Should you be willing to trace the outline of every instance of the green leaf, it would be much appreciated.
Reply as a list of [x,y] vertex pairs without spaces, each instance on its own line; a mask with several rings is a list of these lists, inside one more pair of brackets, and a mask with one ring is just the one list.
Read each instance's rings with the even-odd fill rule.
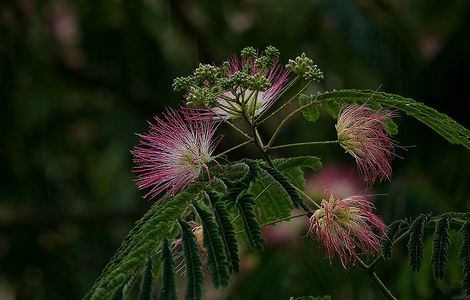
[[[235,163],[219,166],[218,165],[211,171],[222,177],[231,180],[238,180],[245,176],[249,170],[249,166],[245,163],[241,162],[233,162]],[[223,170],[218,170],[221,169]]]
[[228,284],[229,278],[229,268],[222,238],[217,225],[211,212],[194,204],[197,213],[200,218],[203,227],[204,245],[207,252],[208,264],[211,274],[212,282],[216,288],[220,285],[225,286]]
[[421,264],[423,256],[424,242],[424,227],[427,220],[427,216],[422,213],[419,217],[414,220],[410,227],[410,232],[409,239],[407,247],[408,247],[408,252],[410,264],[414,272],[415,271],[419,271]]
[[228,211],[225,204],[215,192],[209,190],[207,193],[211,202],[216,220],[218,224],[221,235],[224,245],[226,254],[229,261],[229,274],[232,270],[238,273],[239,269],[239,265],[238,244],[235,235],[234,229],[232,224],[230,218]]
[[[305,119],[311,122],[315,122],[319,117],[320,113],[316,105],[312,105],[302,110],[302,113]],[[311,98],[305,95],[301,95],[299,98],[299,105],[302,106],[307,104],[311,102]]]
[[335,119],[337,119],[340,111],[341,109],[341,105],[336,101],[327,101],[329,102],[325,102],[321,103],[321,105],[329,115]]
[[234,202],[237,198],[240,193],[248,188],[251,182],[255,179],[259,172],[259,167],[257,162],[253,160],[244,160],[243,164],[247,167],[244,175],[240,179],[233,182],[228,182],[227,186],[229,191],[224,197],[224,201],[229,202],[227,203]]
[[391,119],[389,119],[384,121],[383,126],[384,130],[390,135],[397,135],[398,133],[398,125]]
[[308,168],[314,171],[321,169],[322,167],[321,159],[317,157],[313,156],[298,156],[300,157],[284,158],[273,160],[273,163],[276,169],[280,171],[288,180],[291,184],[302,190],[306,189],[305,188],[305,183],[304,172],[301,168]]
[[461,125],[451,118],[444,114],[440,113],[434,109],[412,99],[403,97],[398,95],[368,90],[356,90],[352,89],[350,90],[332,91],[319,94],[310,98],[316,101],[321,102],[323,106],[334,104],[368,103],[377,103],[386,106],[391,107],[404,112],[420,121],[431,128],[451,143],[461,145],[470,150],[470,130]]
[[240,196],[237,200],[237,205],[242,222],[244,233],[248,240],[250,247],[256,250],[261,250],[263,247],[263,243],[264,241],[261,235],[260,227],[256,219],[256,216],[254,210],[254,205],[253,196],[249,194],[245,194]]
[[436,223],[435,227],[434,236],[432,244],[432,253],[431,260],[434,278],[437,279],[444,279],[447,265],[448,255],[448,250],[450,243],[449,231],[450,227],[449,222],[449,218],[446,216],[442,216]]
[[462,227],[460,231],[460,235],[462,240],[462,243],[460,247],[458,256],[461,260],[463,265],[463,269],[464,277],[462,284],[462,289],[467,293],[465,294],[470,295],[470,221],[466,221]]
[[301,197],[300,197],[295,189],[285,176],[281,174],[278,170],[272,167],[262,164],[261,168],[267,171],[285,190],[288,194],[294,206],[298,207],[303,205],[303,201]]
[[176,282],[175,273],[175,262],[170,248],[170,244],[169,239],[165,238],[162,249],[162,257],[163,265],[161,285],[160,291],[158,299],[163,300],[177,300]]
[[139,294],[138,297],[139,300],[151,300],[152,298],[153,276],[152,268],[153,268],[152,258],[149,256],[146,263],[142,277]]
[[301,156],[297,157],[287,158],[276,159],[272,161],[276,169],[282,172],[286,170],[298,167],[305,168],[309,168],[316,171],[322,168],[322,163],[320,158],[315,156]]
[[139,273],[142,269],[148,256],[160,247],[162,239],[169,234],[176,218],[185,216],[186,209],[200,186],[196,185],[189,188],[185,191],[173,197],[155,203],[137,223],[124,240],[116,253],[104,269],[101,276],[97,279],[92,287],[85,296],[84,299],[102,299],[110,297],[116,289],[129,280],[129,276]]
[[225,193],[229,190],[224,182],[224,181],[219,178],[215,177],[212,177],[209,183],[209,187],[214,190],[221,193]]
[[123,288],[121,287],[122,288],[118,288],[114,293],[111,298],[111,300],[122,300],[123,298]]
[[291,168],[284,171],[280,173],[287,179],[290,184],[296,187],[301,190],[305,190],[306,187],[305,182],[304,171],[299,167],[295,167],[297,168]]
[[[292,206],[289,195],[281,185],[269,174],[263,170],[258,178],[251,186],[249,192],[253,195],[257,207],[260,213],[260,223],[266,223],[284,218],[289,217],[292,209]],[[302,182],[303,180],[303,171],[302,173]]]
[[200,255],[196,240],[191,227],[188,223],[183,220],[177,220],[181,230],[185,266],[187,281],[186,296],[186,300],[197,300],[201,299],[203,279],[202,266]]
[[404,222],[403,220],[396,220],[389,225],[388,228],[386,236],[381,240],[382,257],[386,260],[387,260],[391,259],[393,246],[395,240]]

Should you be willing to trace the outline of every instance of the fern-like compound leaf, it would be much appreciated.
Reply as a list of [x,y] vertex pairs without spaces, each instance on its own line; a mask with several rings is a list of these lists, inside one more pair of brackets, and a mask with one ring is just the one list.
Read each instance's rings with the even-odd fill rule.
[[278,181],[288,194],[292,202],[295,207],[300,207],[303,205],[303,201],[301,197],[300,197],[295,189],[285,176],[283,175],[276,169],[267,165],[262,165],[261,167],[265,170],[277,181]]
[[462,240],[462,243],[460,247],[458,255],[462,262],[463,266],[464,279],[462,283],[462,287],[466,294],[470,296],[470,221],[466,221],[462,227],[460,231],[460,235]]
[[449,229],[450,229],[449,218],[444,215],[436,222],[433,240],[432,245],[432,255],[431,259],[433,274],[435,279],[443,279],[445,276],[448,258],[448,249],[450,244]]
[[256,219],[256,216],[254,210],[254,203],[252,195],[248,194],[245,194],[237,199],[237,204],[240,216],[241,217],[245,235],[246,236],[251,247],[256,250],[261,250],[263,247],[263,243],[264,241],[261,235],[260,227]]
[[413,271],[419,271],[420,269],[423,256],[424,244],[424,230],[427,219],[427,215],[422,214],[413,221],[410,227],[409,240],[407,245],[408,249],[409,261]]
[[114,293],[111,298],[111,300],[122,300],[124,295],[123,291],[123,287],[121,287],[117,289]]
[[227,209],[225,204],[215,192],[208,190],[207,193],[209,197],[211,204],[213,208],[215,218],[217,223],[218,223],[219,229],[224,246],[226,255],[229,262],[229,274],[233,271],[238,273],[239,269],[239,263],[238,244],[235,236],[235,232]]
[[176,282],[175,273],[175,262],[171,251],[169,239],[165,238],[163,243],[161,256],[163,264],[161,286],[158,300],[177,300]]
[[224,200],[228,203],[233,203],[236,201],[237,197],[240,193],[248,188],[250,184],[257,176],[259,171],[259,167],[257,162],[253,160],[243,160],[243,165],[247,166],[247,170],[244,176],[237,180],[233,182],[226,182],[229,189],[228,193],[224,196]]
[[386,236],[385,235],[381,241],[381,243],[382,257],[386,260],[387,260],[391,259],[393,246],[399,232],[404,222],[403,220],[396,220],[389,225],[388,228]]
[[145,264],[147,257],[161,245],[161,241],[168,233],[174,224],[176,218],[181,217],[185,217],[185,211],[190,202],[194,197],[194,193],[198,191],[199,186],[194,186],[189,188],[185,191],[171,198],[155,203],[142,218],[137,222],[135,226],[124,240],[117,252],[110,261],[92,287],[85,296],[84,299],[98,300],[103,299],[108,299],[114,293],[117,288],[122,287],[124,283],[128,281],[130,276],[140,273],[142,268]]
[[145,265],[144,271],[142,277],[139,293],[138,298],[140,300],[152,300],[153,275],[152,269],[153,267],[153,261],[151,257],[152,256],[149,256]]
[[229,278],[229,266],[223,241],[216,222],[214,219],[213,214],[208,210],[199,206],[195,205],[196,211],[200,218],[203,228],[203,240],[204,246],[207,252],[208,264],[211,274],[212,282],[216,288],[220,285],[225,286],[228,284]]
[[[273,222],[277,220],[289,217],[293,207],[289,195],[281,185],[266,171],[262,169],[261,173],[250,187],[249,191],[253,196],[259,212],[259,219],[260,223],[266,223]],[[302,181],[303,179],[303,171],[302,173]]]
[[177,220],[180,227],[183,247],[185,268],[186,272],[187,282],[186,295],[185,300],[201,300],[203,279],[202,266],[200,255],[196,240],[191,227],[186,221],[182,220]]
[[363,103],[372,104],[378,104],[394,108],[403,112],[415,118],[431,128],[451,143],[459,144],[470,150],[470,130],[461,125],[451,118],[444,114],[440,113],[434,109],[412,99],[403,97],[398,95],[368,90],[357,90],[352,89],[348,90],[333,91],[322,93],[315,96],[311,96],[312,101],[315,101],[323,106],[328,106],[332,107],[332,113],[337,113],[341,104]]
[[[315,122],[320,117],[320,113],[317,107],[318,106],[312,105],[302,110],[302,113],[305,119],[311,122]],[[307,104],[311,101],[309,97],[305,95],[301,95],[299,98],[299,106],[303,106]]]
[[298,167],[305,168],[309,168],[316,171],[322,168],[322,163],[320,158],[315,156],[297,156],[299,157],[285,158],[277,159],[273,160],[273,164],[278,171],[285,171],[294,168]]

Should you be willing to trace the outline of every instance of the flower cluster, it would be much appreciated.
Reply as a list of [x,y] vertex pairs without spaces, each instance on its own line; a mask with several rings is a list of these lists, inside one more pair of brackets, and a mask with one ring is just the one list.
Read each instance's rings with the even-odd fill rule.
[[390,179],[392,174],[391,161],[393,157],[395,143],[384,129],[385,122],[396,116],[395,112],[383,109],[376,111],[365,105],[351,105],[341,109],[336,127],[338,137],[338,141],[345,150],[355,158],[358,166],[359,173],[363,180],[369,183],[373,184],[378,177],[381,181],[385,179]]
[[286,88],[289,82],[290,73],[287,69],[283,69],[277,61],[271,66],[264,71],[258,67],[256,58],[249,58],[239,59],[235,57],[229,61],[227,72],[228,81],[235,79],[239,76],[243,79],[243,74],[248,74],[253,82],[245,87],[241,79],[240,84],[235,91],[228,91],[218,97],[214,106],[209,106],[210,111],[218,117],[226,119],[235,118],[242,118],[244,114],[251,118],[259,116],[273,105],[280,95]]
[[[172,195],[185,189],[206,172],[209,178],[209,163],[216,158],[212,155],[218,142],[215,133],[221,121],[228,122],[232,119],[243,118],[256,130],[257,120],[281,98],[282,94],[298,79],[303,77],[308,83],[324,77],[321,72],[304,53],[283,67],[279,63],[279,52],[274,47],[267,47],[265,51],[259,54],[254,48],[249,47],[242,50],[240,57],[233,57],[219,66],[202,64],[189,76],[175,79],[173,86],[176,90],[184,91],[186,106],[179,110],[168,109],[161,118],[156,116],[154,122],[149,122],[150,129],[147,134],[139,135],[140,139],[139,143],[132,151],[134,159],[138,188],[148,190],[143,198],[152,199],[165,192]],[[317,238],[325,250],[330,261],[337,256],[344,268],[355,261],[358,254],[372,254],[380,251],[379,242],[386,228],[383,222],[374,212],[374,205],[363,196],[340,198],[329,192],[309,220],[309,234]],[[361,178],[369,183],[390,178],[392,173],[391,164],[396,143],[391,139],[385,129],[385,123],[397,115],[393,112],[385,109],[374,110],[365,105],[350,105],[341,110],[336,127],[339,144],[356,159]],[[206,257],[202,243],[202,227],[194,223],[193,228],[202,257]]]
[[322,73],[305,54],[291,61],[283,68],[279,62],[279,51],[275,48],[270,46],[262,53],[258,54],[254,48],[248,47],[242,50],[240,58],[235,56],[223,63],[221,67],[201,64],[190,76],[176,78],[173,84],[174,89],[184,91],[187,106],[207,109],[214,118],[228,119],[246,118],[252,122],[270,108],[280,97],[286,89],[290,86],[301,76],[309,82],[324,78]]
[[347,268],[349,263],[354,262],[358,254],[373,254],[380,251],[380,239],[385,233],[386,227],[382,220],[374,214],[374,205],[363,196],[354,196],[346,198],[339,198],[331,193],[327,193],[326,198],[322,200],[321,207],[314,212],[310,219],[309,234],[317,238],[325,250],[331,262],[337,254],[343,267]]
[[168,109],[163,118],[155,117],[155,123],[149,123],[150,129],[148,133],[140,136],[140,142],[133,150],[135,167],[134,171],[138,174],[137,185],[139,189],[149,189],[144,198],[154,198],[164,191],[174,194],[184,189],[197,179],[203,170],[208,170],[207,163],[212,160],[211,156],[217,144],[217,140],[214,136],[218,123],[209,119],[201,119],[198,112],[186,109],[178,111]]

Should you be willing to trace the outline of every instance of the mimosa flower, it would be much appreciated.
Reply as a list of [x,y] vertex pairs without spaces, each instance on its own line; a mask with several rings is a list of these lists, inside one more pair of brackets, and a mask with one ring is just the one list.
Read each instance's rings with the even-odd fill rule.
[[382,237],[386,232],[386,226],[382,220],[378,216],[374,214],[374,205],[363,196],[354,196],[342,199],[337,197],[329,192],[327,199],[323,199],[321,203],[321,208],[317,209],[310,219],[309,233],[312,237],[316,237],[330,260],[330,263],[337,256],[340,261],[342,266],[346,269],[350,263],[354,263],[358,254],[372,255],[380,252],[380,241]]
[[214,115],[220,118],[227,119],[243,118],[243,107],[245,107],[246,113],[251,116],[257,117],[270,108],[279,98],[283,91],[287,88],[291,72],[277,62],[265,70],[261,70],[256,64],[256,58],[242,59],[234,57],[229,62],[227,70],[227,79],[231,79],[238,74],[247,70],[251,70],[250,76],[260,75],[264,76],[269,86],[263,91],[252,90],[248,88],[243,90],[236,90],[235,94],[231,91],[226,92],[224,95],[216,100],[219,105],[209,108]]
[[358,168],[359,173],[363,180],[373,184],[378,177],[382,181],[390,178],[392,174],[391,161],[394,155],[394,148],[396,144],[384,129],[384,122],[396,116],[395,112],[383,109],[376,111],[365,105],[350,105],[341,110],[336,126],[339,143],[345,150],[355,158]]
[[207,163],[212,160],[211,156],[217,144],[217,140],[214,140],[214,135],[219,123],[209,119],[197,118],[198,112],[186,109],[178,111],[169,108],[162,118],[155,116],[155,123],[149,122],[150,129],[148,133],[141,135],[139,143],[132,151],[135,165],[134,170],[138,175],[136,182],[139,189],[149,189],[143,198],[152,199],[165,191],[170,194],[174,194],[184,189],[196,181],[203,170],[208,172]]

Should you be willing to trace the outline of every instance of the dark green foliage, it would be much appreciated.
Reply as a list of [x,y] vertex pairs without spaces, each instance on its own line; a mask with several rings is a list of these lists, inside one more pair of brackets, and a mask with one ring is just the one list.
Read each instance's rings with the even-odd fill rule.
[[448,250],[450,243],[449,231],[450,227],[449,223],[449,219],[447,216],[443,216],[436,222],[433,241],[432,246],[432,257],[431,259],[434,278],[439,279],[437,278],[443,279],[445,275],[447,265],[448,257]]
[[240,179],[233,182],[227,181],[226,182],[229,191],[224,197],[224,201],[229,202],[234,202],[239,194],[244,190],[248,188],[250,184],[257,176],[259,171],[259,167],[257,162],[252,160],[243,160],[243,164],[247,166],[247,170],[245,174]]
[[289,196],[292,202],[295,207],[300,207],[304,204],[302,199],[298,194],[294,187],[289,182],[285,176],[281,174],[278,170],[272,167],[265,165],[261,165],[261,167],[269,173],[276,181],[280,183],[283,188],[285,189]]
[[216,288],[220,285],[225,286],[228,284],[229,278],[229,264],[227,259],[223,241],[216,222],[211,212],[208,210],[195,205],[195,208],[203,226],[204,246],[207,252],[208,264],[211,274],[212,282]]
[[186,221],[182,220],[178,220],[178,224],[180,225],[183,248],[186,274],[187,279],[186,300],[197,300],[201,299],[203,279],[202,266],[200,255],[196,240],[191,227]]
[[[260,175],[251,186],[249,191],[253,196],[259,212],[259,219],[261,223],[267,223],[290,216],[292,209],[292,205],[289,196],[283,187],[270,175],[263,169]],[[303,171],[301,177],[302,182],[303,184]]]
[[170,244],[169,240],[165,237],[162,249],[162,253],[161,257],[162,257],[163,266],[160,292],[158,299],[163,300],[176,300],[177,298],[176,284],[175,271],[175,264],[173,256],[170,248]]
[[254,203],[252,195],[248,194],[244,194],[237,199],[237,205],[242,222],[245,234],[251,247],[256,250],[261,250],[263,247],[263,239],[261,235],[260,227],[256,219],[256,216],[254,210]]
[[424,227],[427,220],[427,216],[422,213],[419,217],[414,220],[410,227],[410,231],[408,245],[407,244],[408,249],[409,261],[413,271],[419,271],[420,269],[423,256],[424,242]]
[[313,101],[321,102],[323,106],[335,103],[376,103],[394,108],[400,110],[424,123],[453,144],[459,144],[470,150],[470,131],[446,115],[438,112],[438,111],[412,99],[392,94],[367,90],[356,90],[352,89],[348,90],[334,91],[322,93],[312,97]]
[[[315,122],[319,117],[320,113],[316,105],[312,105],[302,110],[302,113],[305,119],[311,122]],[[307,104],[311,102],[311,98],[305,95],[301,95],[299,98],[299,105],[302,106]]]
[[194,197],[194,193],[199,188],[195,185],[184,192],[171,198],[155,203],[141,219],[137,221],[135,226],[124,240],[114,257],[110,261],[92,287],[85,296],[84,299],[101,299],[110,297],[115,290],[120,287],[129,280],[129,276],[133,274],[139,273],[147,258],[161,243],[161,239],[167,235],[176,218],[180,217],[184,217],[183,213],[190,202]]
[[330,115],[331,116],[336,119],[338,116],[341,109],[341,105],[337,102],[335,101],[331,101],[329,102],[325,102],[321,103],[321,105]]
[[389,225],[388,228],[386,236],[381,240],[381,244],[382,256],[385,260],[387,260],[391,259],[392,251],[394,242],[404,222],[403,220],[396,220]]
[[276,169],[282,172],[283,171],[298,167],[305,168],[309,168],[316,171],[322,168],[322,163],[320,158],[315,156],[297,156],[299,157],[286,158],[276,159],[272,161]]
[[296,298],[292,297],[288,300],[331,300],[331,296],[303,296],[302,297],[298,297]]
[[123,298],[123,287],[121,287],[117,289],[114,293],[111,298],[111,300],[122,300]]
[[209,190],[207,193],[213,208],[215,218],[218,224],[221,237],[223,241],[226,255],[229,262],[229,274],[232,270],[238,273],[239,269],[239,265],[238,244],[235,235],[234,229],[232,224],[230,218],[228,211],[225,204],[215,192]]
[[140,300],[151,300],[152,298],[153,276],[152,267],[153,269],[153,261],[151,257],[149,256],[145,265],[144,271],[142,277],[139,293],[138,298]]
[[462,240],[461,246],[459,250],[459,258],[462,260],[464,277],[462,284],[462,289],[467,293],[465,294],[470,295],[470,221],[466,221],[462,227],[460,231],[460,235]]

